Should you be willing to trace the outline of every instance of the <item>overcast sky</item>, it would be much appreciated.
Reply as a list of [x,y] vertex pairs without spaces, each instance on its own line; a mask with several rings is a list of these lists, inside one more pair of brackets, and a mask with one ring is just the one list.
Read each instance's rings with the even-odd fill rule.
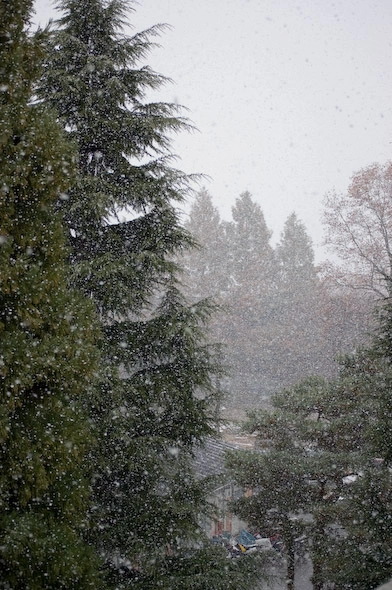
[[[248,190],[263,209],[267,224],[273,232],[273,242],[278,241],[285,219],[293,210],[305,224],[314,243],[318,259],[325,257],[318,244],[322,241],[321,216],[323,196],[329,191],[345,192],[353,173],[374,162],[384,163],[391,158],[392,142],[392,4],[390,0],[160,0],[140,0],[128,17],[134,33],[161,22],[172,26],[160,38],[161,47],[154,49],[146,62],[156,71],[171,78],[174,83],[159,91],[155,99],[178,102],[189,109],[188,116],[198,129],[198,133],[182,134],[174,141],[174,150],[181,158],[177,164],[183,171],[204,173],[212,178],[204,183],[224,219],[231,219],[231,207],[241,192]],[[50,0],[35,0],[36,18],[43,24],[54,14]]]

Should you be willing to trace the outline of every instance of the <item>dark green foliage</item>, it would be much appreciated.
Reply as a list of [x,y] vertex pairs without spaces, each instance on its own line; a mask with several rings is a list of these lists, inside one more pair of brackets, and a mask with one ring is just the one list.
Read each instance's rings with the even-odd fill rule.
[[82,539],[82,532],[89,526],[85,516],[89,501],[89,486],[83,474],[83,459],[92,446],[92,436],[82,405],[97,370],[98,353],[94,343],[99,333],[92,305],[68,287],[65,241],[61,217],[55,212],[55,204],[68,188],[70,175],[75,165],[74,153],[54,119],[43,107],[30,103],[32,87],[39,69],[44,37],[41,32],[29,39],[24,30],[31,14],[31,2],[0,3],[0,59],[1,75],[0,118],[0,404],[0,538],[0,587],[17,589],[68,588],[98,588],[98,560],[94,552]]
[[[75,269],[75,282],[85,293],[91,293],[103,314],[134,312],[148,302],[158,281],[164,281],[174,268],[168,257],[191,242],[189,236],[181,229],[173,202],[181,202],[189,190],[189,179],[171,166],[169,134],[188,127],[186,121],[180,117],[176,105],[158,103],[146,104],[142,102],[147,91],[158,87],[166,80],[146,67],[135,69],[136,65],[153,46],[151,39],[159,33],[161,27],[154,27],[131,38],[122,35],[121,30],[131,3],[117,0],[107,3],[98,0],[79,2],[71,0],[57,3],[64,15],[59,24],[61,28],[54,35],[42,91],[47,102],[55,107],[70,134],[77,142],[79,149],[80,180],[70,193],[70,198],[66,205],[65,217],[74,237],[72,259],[78,263]],[[115,225],[107,225],[111,216],[115,219],[122,207],[133,220]],[[108,292],[108,284],[116,284],[116,289]]]
[[304,514],[308,512],[316,491],[310,484],[312,475],[304,466],[304,457],[299,453],[292,453],[288,451],[272,450],[266,453],[243,451],[234,451],[227,454],[227,466],[231,472],[235,481],[249,492],[244,496],[232,503],[233,511],[246,521],[252,529],[258,532],[264,537],[271,537],[276,534],[284,544],[287,567],[286,578],[294,582],[295,548],[295,539],[304,533],[309,524],[303,518]]
[[[212,399],[214,384],[210,375],[218,369],[212,363],[212,358],[207,346],[201,346],[200,321],[209,310],[201,304],[188,309],[179,293],[173,288],[166,296],[154,317],[146,322],[113,324],[108,330],[112,332],[110,342],[117,340],[116,354],[113,362],[124,364],[126,375],[116,383],[116,397],[110,407],[110,421],[106,417],[102,425],[105,429],[105,448],[100,450],[103,472],[96,480],[102,511],[96,511],[94,517],[100,519],[99,531],[107,527],[107,533],[99,533],[100,540],[107,538],[104,545],[112,550],[119,546],[139,554],[143,550],[154,551],[169,543],[173,546],[180,541],[198,534],[197,519],[205,501],[205,486],[194,480],[188,465],[193,442],[212,432],[214,419]],[[121,516],[121,526],[113,528],[107,523]],[[117,502],[113,506],[110,497],[114,494]],[[111,473],[107,474],[107,463],[111,464]]]
[[0,588],[22,590],[29,589],[36,590],[57,588],[67,590],[71,588],[101,588],[97,573],[98,569],[97,559],[92,549],[81,540],[80,534],[76,533],[73,526],[54,515],[44,515],[40,509],[30,511],[9,513],[1,519],[1,530],[2,538],[7,540],[5,545],[2,549],[0,570],[1,574]]
[[221,548],[209,544],[195,551],[180,551],[176,555],[166,556],[159,564],[159,568],[155,564],[144,572],[140,572],[126,564],[122,564],[121,575],[114,567],[109,572],[109,578],[111,583],[116,585],[119,590],[127,588],[129,583],[137,590],[148,590],[155,588],[162,590],[216,590],[237,590],[244,587],[255,588],[261,577],[266,579],[262,572],[265,565],[261,555],[251,556],[235,560],[227,559],[226,551]]
[[376,375],[378,386],[374,393],[377,395],[378,407],[377,421],[374,425],[373,434],[373,439],[374,449],[378,456],[382,457],[389,466],[392,462],[392,368],[391,364],[392,358],[392,312],[391,303],[388,298],[378,309],[378,318],[379,328],[375,336],[372,350],[372,354],[378,359],[379,369]]
[[371,588],[376,588],[391,577],[392,567],[391,542],[392,529],[391,508],[391,475],[381,465],[376,463],[367,467],[358,481],[351,488],[349,497],[342,501],[342,506],[339,512],[339,518],[345,534],[338,536],[320,548],[324,556],[323,563],[322,579],[332,580],[338,588],[363,590]]
[[[121,560],[128,560],[144,576],[163,576],[168,546],[175,556],[182,547],[188,547],[201,536],[197,520],[205,505],[205,487],[195,479],[190,466],[193,444],[213,432],[217,397],[216,376],[219,372],[214,349],[204,341],[205,326],[213,309],[207,302],[189,305],[180,292],[174,256],[193,244],[193,239],[181,225],[177,207],[190,192],[191,179],[172,167],[170,134],[189,127],[177,105],[145,102],[146,94],[158,88],[166,79],[138,63],[153,47],[153,39],[163,28],[158,26],[128,38],[122,31],[131,3],[124,0],[63,0],[58,3],[62,16],[53,35],[39,93],[43,100],[55,108],[65,128],[79,148],[79,175],[69,192],[69,200],[59,203],[69,229],[73,283],[94,302],[101,316],[103,337],[101,381],[90,401],[88,408],[99,444],[90,459],[94,499],[89,538],[108,561],[108,583],[119,584]],[[134,584],[133,573],[130,580],[122,579],[125,586]],[[119,220],[125,214],[128,220]]]
[[235,503],[235,510],[256,528],[262,527],[266,533],[278,531],[285,543],[288,561],[288,579],[294,579],[294,538],[304,533],[312,539],[312,555],[315,584],[329,580],[330,572],[325,555],[334,550],[336,538],[329,530],[345,526],[346,505],[355,487],[348,484],[347,475],[357,476],[365,468],[371,456],[370,443],[365,444],[371,430],[374,401],[365,386],[367,375],[365,367],[369,368],[370,360],[358,355],[356,364],[362,367],[364,375],[361,383],[350,370],[349,366],[353,359],[347,359],[341,371],[341,379],[334,383],[329,383],[318,377],[311,377],[294,387],[282,391],[272,397],[273,409],[250,412],[245,429],[257,433],[259,451],[252,453],[233,452],[228,458],[228,464],[237,482],[253,491],[252,495]]
[[390,576],[392,563],[390,541],[391,478],[388,457],[391,440],[388,433],[389,414],[385,409],[385,400],[389,398],[390,386],[389,363],[373,349],[358,352],[341,360],[341,369],[338,379],[329,383],[317,377],[311,377],[296,386],[279,392],[272,399],[274,409],[251,412],[245,427],[247,431],[256,433],[261,452],[247,453],[234,452],[228,458],[228,464],[238,482],[254,491],[252,495],[237,502],[234,509],[256,527],[276,525],[280,519],[280,532],[289,548],[294,536],[303,531],[312,539],[311,548],[314,587],[320,589],[328,582],[340,589],[357,589],[374,588]]

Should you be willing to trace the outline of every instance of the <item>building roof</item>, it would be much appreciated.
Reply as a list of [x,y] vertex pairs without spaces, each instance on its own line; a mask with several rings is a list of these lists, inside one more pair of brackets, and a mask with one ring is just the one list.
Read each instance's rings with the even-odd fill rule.
[[194,468],[197,476],[201,478],[203,477],[216,475],[225,473],[224,456],[226,451],[231,450],[236,450],[237,447],[218,439],[212,438],[207,438],[202,446],[198,446],[195,451],[194,464]]

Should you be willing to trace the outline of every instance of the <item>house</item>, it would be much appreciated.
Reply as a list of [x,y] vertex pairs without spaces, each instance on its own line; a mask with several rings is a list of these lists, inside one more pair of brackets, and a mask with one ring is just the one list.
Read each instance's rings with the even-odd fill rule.
[[241,529],[246,528],[246,523],[234,515],[229,508],[229,502],[239,497],[244,494],[244,490],[238,486],[231,480],[228,472],[225,468],[224,460],[225,452],[229,450],[236,450],[238,447],[218,439],[212,438],[208,438],[202,446],[196,448],[194,462],[194,470],[198,478],[217,478],[209,500],[216,508],[212,519],[203,518],[202,526],[208,537],[211,538],[222,535],[229,536],[234,536],[238,535]]

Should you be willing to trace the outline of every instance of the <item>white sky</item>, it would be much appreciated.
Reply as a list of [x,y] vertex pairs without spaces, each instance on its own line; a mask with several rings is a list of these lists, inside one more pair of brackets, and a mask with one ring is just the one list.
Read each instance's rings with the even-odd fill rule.
[[[173,79],[173,83],[158,92],[153,99],[177,102],[189,108],[188,115],[199,132],[177,136],[173,149],[181,158],[176,165],[187,173],[198,172],[211,176],[204,183],[224,219],[231,219],[231,207],[241,192],[248,190],[260,205],[276,242],[289,214],[294,211],[305,224],[313,240],[318,259],[323,258],[321,222],[322,200],[326,192],[335,189],[341,192],[346,189],[353,173],[374,162],[384,163],[392,157],[392,1],[385,0],[139,0],[129,18],[134,33],[158,23],[166,23],[172,26],[160,39],[161,47],[154,50],[146,61],[156,71]],[[50,0],[35,0],[36,19],[43,24],[54,14]]]

